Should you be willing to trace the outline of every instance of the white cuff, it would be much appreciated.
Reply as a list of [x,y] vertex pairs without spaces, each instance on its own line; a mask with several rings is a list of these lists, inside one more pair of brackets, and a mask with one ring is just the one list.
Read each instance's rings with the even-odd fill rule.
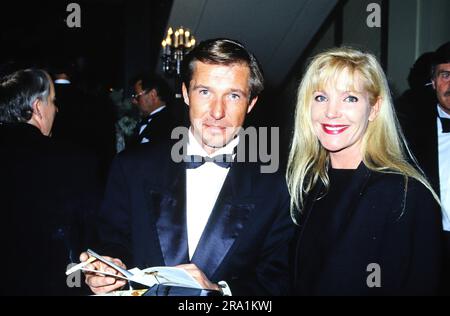
[[232,296],[232,293],[230,288],[226,281],[219,281],[218,284],[222,293],[223,296]]
[[442,214],[443,230],[448,232],[449,230],[450,232],[450,220],[449,215],[447,211],[443,206],[442,208]]

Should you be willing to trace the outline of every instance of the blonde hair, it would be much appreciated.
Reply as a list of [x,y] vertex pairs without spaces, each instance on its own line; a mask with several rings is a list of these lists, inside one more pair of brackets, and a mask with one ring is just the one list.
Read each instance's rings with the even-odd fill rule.
[[[379,99],[381,104],[378,116],[370,122],[364,135],[362,141],[363,162],[368,169],[379,172],[400,174],[405,176],[405,186],[409,177],[416,179],[428,188],[439,203],[439,199],[418,166],[407,145],[394,112],[393,105],[387,81],[383,71],[374,55],[346,47],[329,50],[315,56],[310,63],[298,89],[295,117],[295,128],[288,162],[287,175],[288,188],[291,195],[291,217],[297,223],[295,209],[302,211],[306,197],[319,180],[328,188],[329,182],[327,171],[329,163],[329,156],[327,151],[323,148],[314,132],[311,119],[311,105],[314,92],[323,90],[327,85],[335,85],[343,71],[348,73],[348,79],[346,83],[350,91],[355,91],[356,82],[359,78],[363,79],[362,90],[368,92],[370,104],[374,105]],[[415,167],[407,161],[407,153],[414,163]]]

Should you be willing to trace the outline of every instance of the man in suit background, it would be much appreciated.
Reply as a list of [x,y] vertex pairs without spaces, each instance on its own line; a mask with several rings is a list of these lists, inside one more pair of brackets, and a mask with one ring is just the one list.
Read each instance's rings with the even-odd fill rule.
[[444,230],[450,234],[450,174],[450,91],[450,42],[447,42],[436,51],[433,62],[432,77],[432,82],[435,90],[438,103],[436,107],[437,111],[436,127],[435,130],[437,134],[438,144],[439,189],[443,212],[446,216],[444,222]]
[[170,88],[164,80],[157,75],[139,75],[135,81],[133,86],[134,92],[132,96],[132,102],[138,107],[141,119],[141,121],[136,128],[133,136],[126,143],[126,148],[149,142],[156,142],[162,140],[169,140],[172,130],[178,123],[170,110],[170,105],[172,97],[172,93]]
[[[288,245],[293,232],[293,226],[289,214],[289,199],[284,176],[278,172],[262,174],[259,163],[241,162],[231,162],[223,157],[236,157],[235,150],[240,140],[237,134],[247,115],[253,108],[263,87],[263,76],[255,57],[239,43],[229,39],[216,39],[203,42],[193,49],[185,60],[184,74],[182,90],[185,102],[189,107],[190,124],[186,154],[182,162],[175,162],[169,143],[145,144],[134,150],[119,154],[113,165],[102,211],[101,238],[103,242],[102,253],[123,259],[111,259],[123,266],[137,266],[141,268],[164,265],[184,268],[206,289],[223,290],[224,294],[245,295],[286,295],[288,288]],[[125,281],[86,272],[86,282],[95,293],[108,292],[124,285]],[[95,260],[91,267],[101,270],[109,268]],[[84,252],[80,257],[83,262],[89,258]]]
[[429,179],[435,190],[439,193],[441,201],[444,234],[446,247],[445,251],[446,257],[446,270],[445,290],[447,294],[450,293],[450,271],[449,267],[450,259],[450,158],[450,41],[440,47],[435,51],[432,59],[431,80],[434,93],[432,98],[424,96],[422,106],[418,107],[414,110],[403,108],[403,112],[399,114],[403,129],[411,149],[416,158],[419,165]]
[[88,245],[95,241],[95,236],[87,225],[93,222],[98,201],[98,186],[96,188],[95,167],[90,157],[67,146],[60,145],[49,137],[56,112],[54,86],[48,74],[42,70],[29,69],[16,71],[0,80],[0,165],[2,170],[0,180],[0,207],[2,214],[0,237],[3,254],[0,267],[4,273],[0,293],[4,295],[60,295],[80,293],[67,287],[64,272],[68,264],[76,260],[76,255]]
[[431,80],[434,91],[434,98],[428,97],[424,98],[424,103],[420,108],[412,109],[403,108],[403,112],[399,114],[405,134],[411,149],[421,167],[432,184],[435,190],[440,193],[443,210],[443,225],[445,231],[450,231],[450,223],[449,219],[450,211],[450,183],[448,183],[450,171],[450,164],[448,157],[450,154],[450,135],[447,121],[450,117],[450,41],[435,51],[432,59]]

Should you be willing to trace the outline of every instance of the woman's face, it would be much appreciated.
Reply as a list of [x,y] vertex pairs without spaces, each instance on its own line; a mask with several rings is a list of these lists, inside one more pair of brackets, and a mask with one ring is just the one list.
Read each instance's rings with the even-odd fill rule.
[[353,89],[349,90],[347,72],[343,72],[338,78],[334,85],[329,84],[322,91],[314,91],[312,99],[311,110],[311,118],[315,134],[318,138],[321,144],[330,154],[331,163],[333,168],[353,169],[357,168],[363,157],[361,150],[362,139],[367,129],[369,122],[374,120],[378,113],[380,103],[378,100],[374,106],[370,104],[369,93],[363,90],[363,84],[362,79],[359,75],[355,75]]

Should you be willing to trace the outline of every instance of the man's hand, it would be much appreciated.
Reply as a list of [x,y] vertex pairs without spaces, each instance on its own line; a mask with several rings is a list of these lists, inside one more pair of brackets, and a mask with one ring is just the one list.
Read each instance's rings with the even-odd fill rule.
[[[103,275],[98,273],[88,272],[84,271],[85,277],[86,277],[85,282],[90,288],[92,292],[96,294],[107,293],[122,287],[127,284],[127,281],[120,279]],[[122,275],[117,271],[109,266],[98,260],[95,260],[90,264],[86,266],[87,269],[91,269],[100,271],[104,271],[113,274],[118,275]],[[125,269],[127,268],[120,259],[111,258],[111,257],[104,256],[104,258],[112,261],[116,264]],[[88,260],[89,256],[86,252],[82,252],[80,256],[80,261],[83,262]]]
[[212,283],[198,267],[194,264],[184,264],[176,266],[177,268],[181,268],[185,270],[192,276],[193,276],[196,281],[205,289],[215,290],[220,291],[220,288],[218,284]]

